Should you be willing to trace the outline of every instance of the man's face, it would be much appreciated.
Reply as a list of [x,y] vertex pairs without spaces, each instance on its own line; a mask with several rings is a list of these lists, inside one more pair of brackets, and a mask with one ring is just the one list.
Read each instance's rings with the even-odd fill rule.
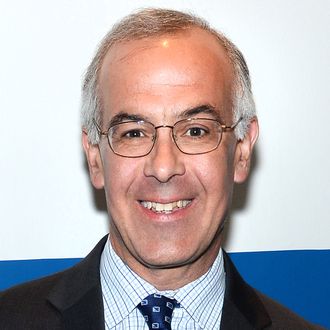
[[[178,150],[171,136],[171,128],[159,128],[156,143],[150,154],[139,158],[127,158],[116,155],[111,151],[106,138],[102,139],[98,148],[94,149],[96,171],[91,170],[92,181],[98,189],[104,186],[110,220],[110,239],[116,251],[131,268],[143,276],[151,269],[187,266],[194,269],[193,274],[203,272],[203,267],[207,269],[214,259],[220,245],[220,229],[228,210],[231,198],[236,167],[240,157],[240,142],[237,142],[233,132],[223,133],[222,140],[218,148],[211,152],[198,155],[187,155]],[[231,100],[231,92],[233,76],[232,69],[223,50],[212,35],[197,28],[185,33],[117,44],[106,55],[100,74],[99,91],[104,111],[102,115],[103,120],[102,131],[107,130],[110,122],[116,116],[124,120],[132,116],[150,121],[155,125],[172,125],[181,119],[193,117],[220,118],[228,125],[232,125]],[[199,112],[194,110],[205,105],[216,110]],[[149,203],[157,203],[151,209],[147,207]],[[163,212],[164,203],[169,210]],[[89,158],[90,167],[95,166]]]

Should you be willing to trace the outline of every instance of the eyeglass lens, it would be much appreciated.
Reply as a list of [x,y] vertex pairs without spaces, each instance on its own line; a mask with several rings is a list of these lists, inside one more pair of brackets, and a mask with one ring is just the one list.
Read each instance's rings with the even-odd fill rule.
[[[190,119],[177,122],[173,127],[165,126],[172,129],[172,134],[174,141],[177,146],[183,153],[194,154],[205,153],[215,149],[220,144],[222,130],[219,122],[211,119]],[[132,121],[117,124],[110,128],[108,134],[109,143],[113,151],[117,154],[128,157],[139,157],[148,154],[152,149],[156,139],[156,130],[164,127],[162,126],[156,128],[151,123],[142,121]]]

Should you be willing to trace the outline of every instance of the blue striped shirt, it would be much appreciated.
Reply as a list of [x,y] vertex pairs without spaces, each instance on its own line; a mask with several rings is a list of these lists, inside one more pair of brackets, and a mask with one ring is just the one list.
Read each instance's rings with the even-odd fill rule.
[[174,309],[171,325],[172,330],[195,329],[220,329],[220,325],[224,295],[225,287],[225,276],[222,253],[221,249],[214,263],[207,273],[194,281],[177,290],[171,291],[160,291],[144,280],[130,269],[119,257],[112,248],[110,241],[108,241],[104,248],[101,258],[100,265],[100,275],[104,307],[105,325],[105,330],[124,330],[131,329],[148,330],[148,327],[141,313],[136,307],[147,295],[154,293],[158,293],[166,296],[170,298],[174,298],[180,303],[180,307]]

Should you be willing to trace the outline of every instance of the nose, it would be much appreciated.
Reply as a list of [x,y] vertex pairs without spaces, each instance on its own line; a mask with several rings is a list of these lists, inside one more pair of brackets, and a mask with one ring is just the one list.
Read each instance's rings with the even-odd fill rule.
[[154,177],[160,182],[164,183],[169,181],[173,177],[178,175],[182,175],[186,172],[184,161],[184,155],[177,147],[174,142],[172,138],[171,129],[168,127],[163,127],[157,131],[157,137],[153,148],[149,155],[146,156],[146,160],[144,168],[144,172],[145,176],[150,177]]

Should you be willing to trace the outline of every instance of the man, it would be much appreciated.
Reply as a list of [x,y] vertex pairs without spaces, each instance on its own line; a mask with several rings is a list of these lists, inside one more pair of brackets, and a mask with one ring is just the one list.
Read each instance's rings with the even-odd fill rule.
[[104,39],[86,74],[83,89],[82,115],[83,129],[82,140],[88,163],[91,180],[95,188],[105,190],[110,223],[110,232],[81,263],[64,272],[8,290],[0,295],[0,329],[149,329],[294,329],[318,329],[250,287],[242,279],[221,247],[223,224],[229,211],[234,183],[243,182],[248,176],[252,150],[258,135],[258,127],[247,66],[241,53],[228,39],[208,26],[206,22],[193,16],[170,10],[148,9],[124,18]]

